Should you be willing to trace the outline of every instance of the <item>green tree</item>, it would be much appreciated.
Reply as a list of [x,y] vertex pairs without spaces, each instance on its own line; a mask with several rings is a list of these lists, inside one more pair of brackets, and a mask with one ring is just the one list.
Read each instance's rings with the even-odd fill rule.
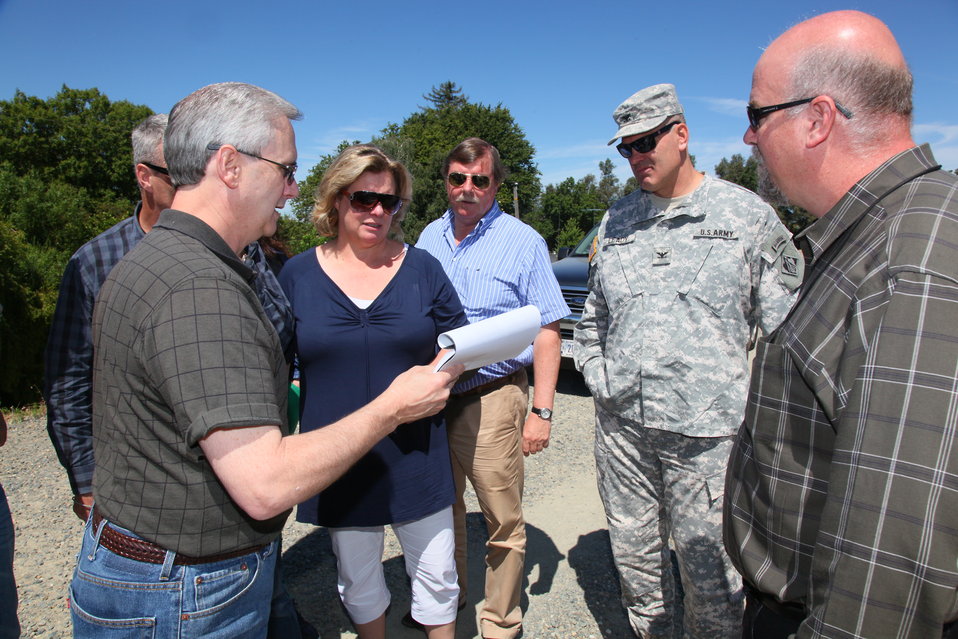
[[604,197],[602,190],[594,175],[589,174],[578,180],[570,177],[557,185],[547,185],[541,197],[540,209],[544,224],[548,223],[549,232],[543,234],[554,249],[564,246],[574,246],[601,218],[609,203]]
[[0,348],[3,364],[0,368],[0,401],[4,406],[20,405],[36,402],[40,395],[42,376],[42,348],[48,331],[50,314],[55,300],[55,289],[50,289],[42,271],[50,268],[51,253],[28,243],[23,233],[4,220],[0,219],[0,329]]
[[0,399],[6,404],[19,404],[39,400],[42,370],[42,353],[63,269],[69,256],[83,243],[131,213],[138,194],[132,168],[130,134],[134,126],[153,112],[148,107],[123,101],[112,102],[96,89],[77,90],[63,86],[54,98],[42,99],[16,91],[12,100],[0,101],[0,303],[5,308],[0,327],[5,366],[0,367]]
[[600,176],[597,190],[597,194],[602,204],[602,207],[607,209],[613,203],[624,195],[622,187],[618,178],[614,173],[615,165],[611,159],[606,159],[599,163]]
[[12,100],[0,102],[0,159],[8,161],[20,175],[32,172],[44,181],[59,180],[72,186],[85,189],[95,197],[111,194],[134,202],[138,196],[135,181],[132,176],[130,134],[134,126],[153,112],[148,107],[124,101],[112,102],[96,88],[83,90],[71,89],[64,85],[54,97],[45,100],[16,91]]
[[446,107],[461,107],[469,104],[468,97],[464,95],[461,88],[451,81],[442,82],[438,87],[433,87],[428,94],[422,96],[433,105],[433,108],[440,109]]
[[[403,224],[405,240],[414,243],[425,226],[444,212],[448,205],[441,169],[444,158],[459,142],[468,137],[479,137],[496,146],[508,172],[507,181],[501,186],[498,198],[504,210],[512,214],[512,182],[518,183],[521,218],[535,226],[537,218],[534,207],[540,191],[539,172],[534,162],[534,149],[507,109],[500,104],[495,106],[472,103],[455,83],[447,81],[432,89],[422,97],[430,104],[409,115],[400,123],[389,123],[371,142],[405,165],[413,177],[413,199]],[[309,222],[315,191],[331,162],[347,146],[361,142],[342,141],[335,153],[323,156],[300,185],[300,195],[291,202],[292,221],[283,220],[284,229],[305,244],[316,239],[303,230]],[[288,238],[292,247],[298,243]]]
[[423,97],[432,104],[408,116],[400,124],[389,124],[373,142],[381,146],[404,163],[413,175],[413,201],[403,225],[407,240],[414,242],[423,228],[447,209],[448,202],[440,168],[444,158],[460,142],[469,137],[480,137],[496,147],[508,172],[507,180],[501,185],[498,200],[506,212],[513,213],[512,196],[513,183],[518,184],[520,218],[533,224],[535,217],[529,217],[540,192],[539,172],[534,160],[534,148],[513,118],[509,110],[500,103],[494,106],[470,102],[455,83],[444,82]]
[[741,154],[735,154],[729,159],[723,158],[719,163],[715,165],[715,172],[717,176],[723,179],[740,185],[754,192],[757,192],[757,161],[754,156],[749,156],[746,161]]

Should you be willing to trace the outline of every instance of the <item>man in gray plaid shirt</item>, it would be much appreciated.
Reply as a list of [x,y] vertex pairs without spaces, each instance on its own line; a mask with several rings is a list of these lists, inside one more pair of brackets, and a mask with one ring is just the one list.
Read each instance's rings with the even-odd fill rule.
[[724,519],[725,545],[746,586],[745,637],[949,637],[958,611],[958,491],[958,293],[958,176],[941,170],[927,145],[916,146],[910,135],[912,78],[893,34],[875,17],[850,10],[819,15],[788,30],[765,50],[754,71],[745,139],[764,160],[764,170],[785,197],[819,219],[797,238],[809,263],[798,302],[779,329],[759,342],[745,418],[728,466]]
[[207,639],[261,639],[266,636],[279,534],[293,505],[325,488],[379,440],[400,425],[440,411],[462,366],[436,374],[426,365],[402,373],[388,389],[367,406],[333,424],[308,433],[284,437],[289,372],[279,335],[256,295],[253,272],[238,256],[251,241],[274,234],[280,207],[297,194],[295,137],[290,121],[299,118],[298,109],[275,94],[245,83],[223,83],[202,88],[179,102],[171,111],[163,145],[170,175],[177,188],[170,210],[163,211],[153,229],[114,267],[100,291],[93,317],[94,358],[93,363],[94,508],[86,526],[69,595],[75,637],[99,637],[124,630],[158,637],[203,637]]

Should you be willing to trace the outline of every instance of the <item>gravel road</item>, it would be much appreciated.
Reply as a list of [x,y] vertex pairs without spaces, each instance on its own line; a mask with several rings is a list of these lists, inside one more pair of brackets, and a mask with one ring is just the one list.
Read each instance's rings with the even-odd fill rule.
[[[526,459],[525,507],[528,541],[523,599],[525,638],[619,638],[632,636],[619,601],[619,587],[612,563],[604,517],[595,486],[592,401],[577,372],[564,370],[560,376],[551,445],[546,452]],[[15,570],[20,594],[20,618],[24,638],[58,638],[71,636],[66,594],[83,525],[71,512],[69,485],[46,433],[44,417],[9,419],[9,441],[0,451],[0,478],[9,500],[16,528]],[[338,603],[335,588],[335,564],[326,530],[289,520],[284,531],[284,565],[287,583],[300,611],[323,639],[355,636]],[[458,618],[457,639],[477,637],[475,614],[482,596],[485,525],[471,493],[468,518],[470,541],[469,606]],[[422,633],[404,628],[399,620],[408,608],[409,595],[399,546],[389,532],[383,561],[393,597],[392,611],[387,619],[387,635],[401,639],[423,638]]]

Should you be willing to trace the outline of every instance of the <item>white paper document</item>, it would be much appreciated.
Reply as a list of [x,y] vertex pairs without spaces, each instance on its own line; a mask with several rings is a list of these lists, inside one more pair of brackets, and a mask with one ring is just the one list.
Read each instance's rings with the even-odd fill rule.
[[438,347],[449,350],[436,366],[435,371],[439,371],[452,363],[462,363],[466,370],[474,370],[490,364],[515,357],[531,344],[540,328],[541,316],[537,308],[532,304],[499,315],[440,334],[437,338]]

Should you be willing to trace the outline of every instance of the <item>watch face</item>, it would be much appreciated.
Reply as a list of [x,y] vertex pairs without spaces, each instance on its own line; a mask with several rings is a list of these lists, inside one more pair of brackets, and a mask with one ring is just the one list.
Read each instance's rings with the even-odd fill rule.
[[551,419],[552,415],[552,410],[548,408],[543,408],[541,409],[534,409],[533,413],[534,412],[538,414],[541,418],[547,420]]

